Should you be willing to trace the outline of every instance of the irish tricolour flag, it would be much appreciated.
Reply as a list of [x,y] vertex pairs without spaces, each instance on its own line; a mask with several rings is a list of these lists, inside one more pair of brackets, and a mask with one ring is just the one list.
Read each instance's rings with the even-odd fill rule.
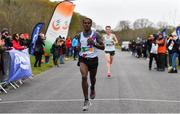
[[46,37],[46,41],[45,45],[46,43],[45,49],[46,47],[46,52],[49,53],[50,51],[50,49],[56,38],[60,36],[61,34],[61,36],[66,38],[67,37],[70,23],[73,13],[75,6],[72,2],[66,1],[62,1],[64,2],[60,2],[56,7],[54,11],[53,15],[51,19],[45,35]]

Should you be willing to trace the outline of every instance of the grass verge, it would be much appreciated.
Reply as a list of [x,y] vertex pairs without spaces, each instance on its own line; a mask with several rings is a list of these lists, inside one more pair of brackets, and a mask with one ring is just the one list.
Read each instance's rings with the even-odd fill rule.
[[34,67],[35,59],[35,57],[34,56],[30,56],[30,58],[32,70],[33,75],[36,75],[41,73],[45,71],[46,71],[54,66],[53,63],[52,59],[50,57],[49,62],[50,63],[44,63],[44,58],[45,60],[44,56],[42,60],[43,60],[43,61],[41,65],[41,67]]

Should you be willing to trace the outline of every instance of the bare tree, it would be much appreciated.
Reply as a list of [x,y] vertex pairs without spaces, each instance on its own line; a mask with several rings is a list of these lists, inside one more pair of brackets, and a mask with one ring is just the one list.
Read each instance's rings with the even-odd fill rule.
[[104,30],[103,29],[103,27],[99,25],[96,25],[96,29],[100,31]]
[[130,29],[130,21],[126,20],[123,20],[119,22],[116,27],[115,30],[126,30]]
[[169,25],[168,24],[167,22],[159,21],[157,24],[157,25],[161,30],[161,28],[165,28]]
[[134,29],[140,29],[144,28],[153,27],[154,24],[152,24],[154,23],[145,18],[140,18],[142,19],[137,19],[133,24]]

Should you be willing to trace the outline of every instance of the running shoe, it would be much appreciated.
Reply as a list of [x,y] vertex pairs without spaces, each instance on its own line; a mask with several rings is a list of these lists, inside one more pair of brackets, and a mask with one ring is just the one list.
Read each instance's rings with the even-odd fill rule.
[[91,90],[90,94],[90,98],[93,99],[94,99],[96,95],[95,90]]
[[89,107],[91,106],[91,102],[89,100],[85,100],[84,102],[83,111],[88,111]]
[[107,76],[109,79],[111,77],[111,73],[108,73]]

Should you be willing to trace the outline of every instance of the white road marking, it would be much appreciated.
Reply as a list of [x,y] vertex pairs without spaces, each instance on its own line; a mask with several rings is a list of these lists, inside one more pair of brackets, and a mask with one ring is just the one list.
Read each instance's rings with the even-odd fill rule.
[[[92,101],[131,101],[146,102],[158,102],[173,103],[180,103],[180,101],[178,100],[165,100],[151,99],[141,99],[127,98],[115,98],[111,99],[95,99]],[[30,103],[45,102],[74,102],[83,101],[83,99],[58,99],[60,100],[56,99],[58,100],[26,100],[12,101],[3,101],[3,99],[0,103],[0,104],[4,104],[17,103],[28,103],[32,102]]]

